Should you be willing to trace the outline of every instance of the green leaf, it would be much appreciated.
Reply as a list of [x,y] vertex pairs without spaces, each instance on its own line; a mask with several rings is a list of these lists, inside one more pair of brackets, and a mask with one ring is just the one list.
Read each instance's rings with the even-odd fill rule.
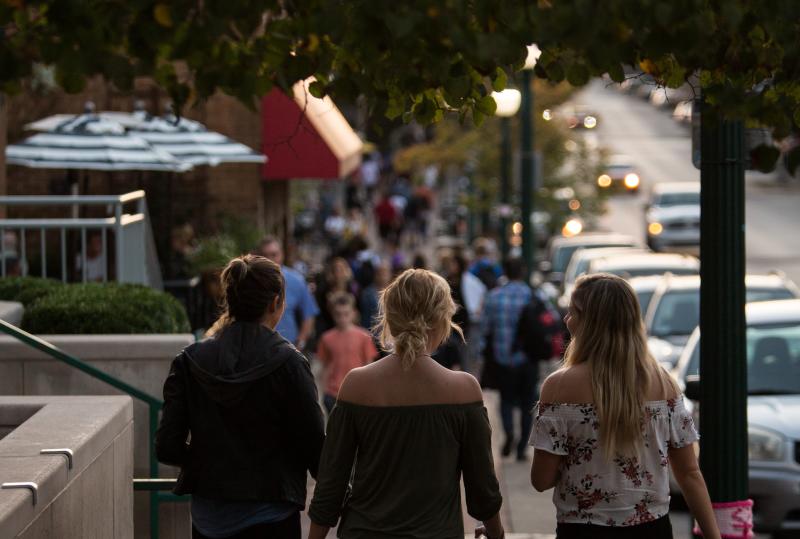
[[493,116],[497,108],[497,104],[493,97],[489,96],[485,96],[477,101],[475,106],[477,110],[487,116]]
[[498,67],[496,71],[495,76],[492,82],[492,86],[495,91],[499,92],[505,89],[507,84],[507,76],[505,72],[502,68]]
[[621,64],[616,63],[609,67],[608,72],[609,77],[615,82],[620,83],[625,80],[625,74]]
[[476,108],[472,110],[472,116],[474,124],[478,127],[480,127],[484,122],[486,117],[481,111]]
[[566,76],[567,80],[572,86],[579,87],[585,85],[589,80],[591,75],[587,67],[582,64],[573,64],[567,69]]
[[325,94],[325,87],[320,81],[316,80],[309,85],[309,92],[313,97],[318,98],[322,98]]

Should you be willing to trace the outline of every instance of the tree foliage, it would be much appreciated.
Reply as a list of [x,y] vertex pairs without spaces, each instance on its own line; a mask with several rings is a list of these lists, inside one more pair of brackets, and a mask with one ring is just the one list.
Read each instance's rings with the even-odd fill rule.
[[737,115],[774,128],[779,137],[800,126],[800,3],[793,0],[677,0],[656,3],[650,0],[508,0],[413,0],[377,3],[367,0],[202,0],[8,0],[0,4],[0,91],[13,92],[38,62],[55,66],[58,82],[68,91],[79,91],[88,75],[103,74],[124,91],[137,75],[153,76],[179,105],[223,91],[251,104],[274,85],[287,89],[294,81],[315,75],[312,94],[349,98],[364,96],[373,114],[414,119],[425,124],[441,120],[448,109],[478,122],[495,111],[488,92],[504,87],[509,76],[522,67],[528,44],[535,41],[543,51],[536,70],[538,76],[557,82],[567,80],[576,87],[605,72],[616,82],[625,78],[624,65],[637,66],[666,86],[676,87],[697,73],[705,99],[727,114]]

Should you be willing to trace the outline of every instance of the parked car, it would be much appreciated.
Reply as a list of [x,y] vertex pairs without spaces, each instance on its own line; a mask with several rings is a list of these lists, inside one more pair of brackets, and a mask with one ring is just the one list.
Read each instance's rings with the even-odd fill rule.
[[628,155],[617,154],[609,157],[607,165],[604,171],[597,177],[597,185],[600,190],[604,190],[634,193],[638,192],[641,182],[640,175],[632,160]]
[[657,184],[653,187],[649,202],[646,207],[645,216],[646,244],[655,251],[678,247],[698,247],[700,240],[700,182],[670,182]]
[[663,275],[667,273],[678,275],[698,275],[700,266],[699,261],[696,257],[688,255],[669,253],[645,253],[642,254],[618,255],[594,260],[590,263],[587,273],[611,273],[626,278],[654,275]]
[[663,275],[652,275],[650,276],[635,277],[628,280],[629,283],[636,294],[640,304],[641,313],[643,317],[647,311],[653,295],[658,286],[663,278]]
[[[754,501],[754,523],[756,531],[771,533],[800,529],[800,401],[800,300],[780,300],[748,304],[746,308],[747,326],[747,352],[749,480],[749,495]],[[699,394],[700,336],[699,329],[695,329],[673,373],[681,387],[686,389],[687,398],[696,399]],[[696,401],[689,400],[689,404],[696,408]]]
[[581,276],[585,274],[592,260],[617,255],[621,255],[637,253],[645,253],[649,251],[635,247],[618,247],[586,248],[582,248],[576,250],[571,257],[564,273],[562,288],[562,294],[558,300],[558,305],[561,310],[565,312],[568,308],[571,295],[574,289],[576,280]]
[[582,248],[625,247],[633,247],[637,244],[631,236],[613,233],[585,232],[572,237],[554,236],[548,243],[546,248],[547,258],[540,266],[540,270],[547,275],[548,280],[555,284],[560,285],[565,271],[571,257],[576,250]]
[[[690,336],[699,323],[700,309],[700,276],[674,276],[669,274],[663,278],[655,291],[645,317],[645,321],[649,337],[648,343],[652,354],[668,368],[672,368],[679,357]],[[781,274],[769,275],[746,275],[746,301],[749,303],[782,299],[800,298],[800,291],[794,283]]]

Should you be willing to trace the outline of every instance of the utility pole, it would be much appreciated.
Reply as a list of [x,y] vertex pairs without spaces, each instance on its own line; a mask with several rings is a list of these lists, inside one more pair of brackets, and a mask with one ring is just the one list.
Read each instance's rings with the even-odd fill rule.
[[522,234],[522,256],[528,278],[534,270],[535,252],[535,236],[533,228],[532,215],[534,204],[534,146],[532,113],[533,109],[533,94],[531,80],[531,69],[523,69],[522,74],[521,126],[521,145],[520,149],[521,159],[521,212]]
[[724,118],[707,104],[702,104],[701,127],[701,299],[700,426],[702,433],[701,467],[713,502],[745,501],[748,496],[747,394],[745,295],[745,195],[744,191],[745,149],[743,121]]
[[500,117],[501,137],[501,188],[500,192],[501,198],[499,226],[499,231],[501,251],[501,257],[504,262],[508,258],[509,250],[509,212],[511,193],[511,182],[510,178],[511,174],[510,168],[511,164],[510,118],[506,117]]

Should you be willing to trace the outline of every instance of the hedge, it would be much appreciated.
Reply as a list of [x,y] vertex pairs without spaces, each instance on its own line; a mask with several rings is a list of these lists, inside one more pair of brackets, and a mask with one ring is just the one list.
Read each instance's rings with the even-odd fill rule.
[[0,301],[11,301],[20,302],[26,307],[55,290],[64,286],[62,282],[51,279],[46,279],[34,277],[8,277],[0,279]]
[[49,292],[26,306],[21,327],[34,334],[135,334],[158,333],[183,333],[191,331],[184,307],[171,295],[138,285],[111,283],[85,283],[64,285],[51,288]]

